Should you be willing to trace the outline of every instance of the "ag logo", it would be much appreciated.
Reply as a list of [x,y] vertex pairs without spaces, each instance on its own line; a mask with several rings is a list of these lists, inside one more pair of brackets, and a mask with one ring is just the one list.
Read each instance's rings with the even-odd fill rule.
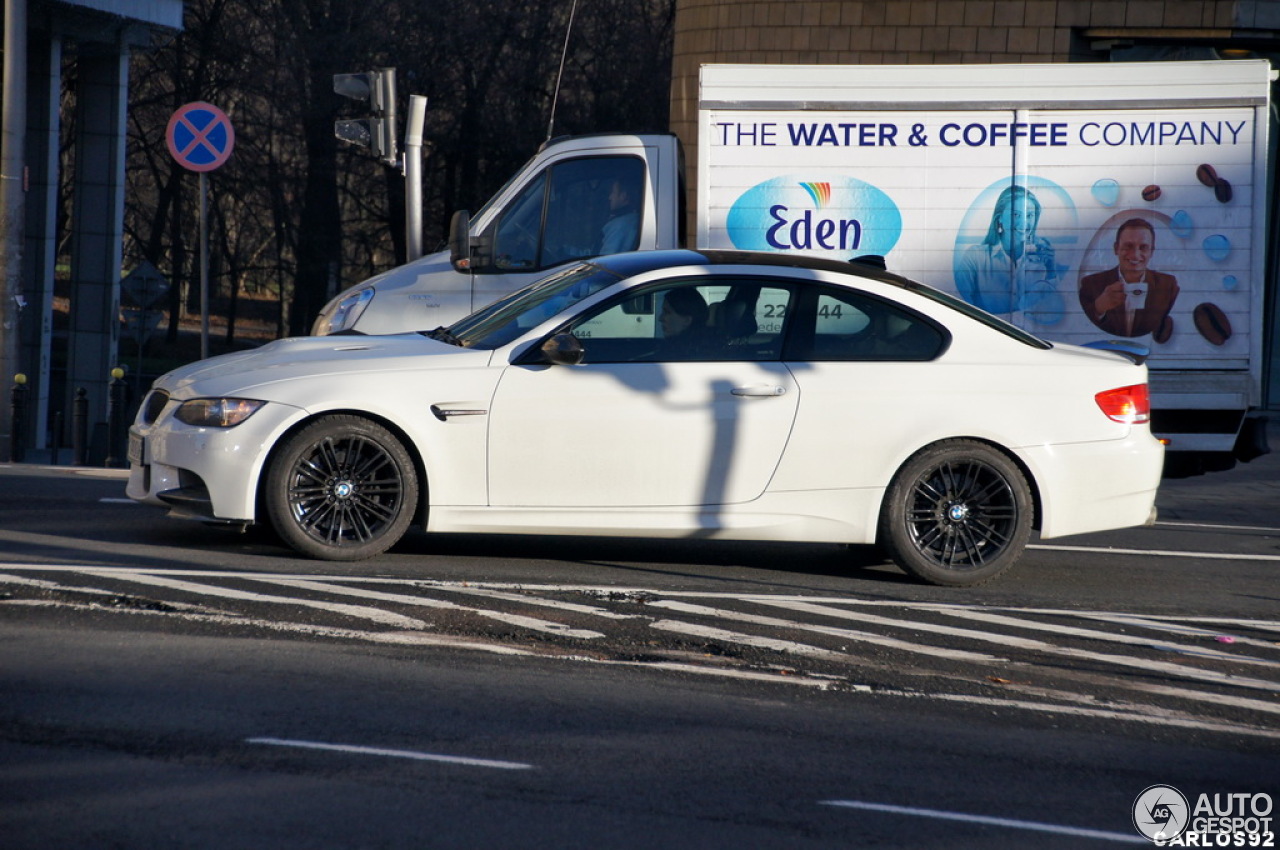
[[1138,832],[1150,840],[1168,840],[1178,837],[1187,827],[1190,810],[1187,800],[1177,789],[1167,785],[1153,785],[1144,790],[1136,799],[1133,806],[1133,823]]

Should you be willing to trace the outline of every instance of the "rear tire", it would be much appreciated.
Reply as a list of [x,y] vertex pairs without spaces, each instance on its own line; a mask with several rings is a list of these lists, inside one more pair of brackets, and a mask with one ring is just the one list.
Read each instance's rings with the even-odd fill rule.
[[419,485],[416,469],[404,445],[386,428],[357,416],[328,416],[313,423],[286,440],[271,460],[264,497],[270,521],[281,538],[298,552],[323,560],[346,561],[366,559],[387,550],[401,538],[412,521],[418,503]]
[[888,490],[880,518],[879,541],[890,557],[907,573],[927,583],[948,586],[970,586],[990,581],[1015,565],[1030,536],[1034,508],[1029,486],[1020,468],[999,451],[983,443],[966,440],[950,440],[929,447],[908,460],[894,478]]

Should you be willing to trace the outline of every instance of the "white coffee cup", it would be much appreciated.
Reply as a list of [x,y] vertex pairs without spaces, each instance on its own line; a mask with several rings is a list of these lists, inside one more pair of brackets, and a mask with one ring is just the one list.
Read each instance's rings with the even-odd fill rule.
[[1135,310],[1144,308],[1148,289],[1148,285],[1144,282],[1133,283],[1125,282],[1124,287],[1126,302],[1126,309]]

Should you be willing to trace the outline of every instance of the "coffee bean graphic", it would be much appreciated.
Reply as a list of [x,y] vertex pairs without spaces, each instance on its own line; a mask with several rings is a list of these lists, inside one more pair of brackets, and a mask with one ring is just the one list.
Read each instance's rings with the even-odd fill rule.
[[1166,314],[1153,334],[1153,340],[1158,343],[1166,343],[1172,337],[1174,326],[1173,318]]
[[1144,200],[1149,202],[1157,200],[1161,196],[1162,192],[1161,188],[1157,185],[1152,184],[1145,187],[1141,193]]
[[1233,191],[1229,181],[1219,176],[1213,166],[1208,164],[1200,164],[1196,170],[1196,178],[1204,185],[1213,189],[1217,200],[1222,203],[1227,203],[1233,198]]
[[1197,305],[1193,312],[1193,321],[1200,334],[1213,345],[1222,345],[1232,336],[1232,329],[1227,316],[1220,308],[1213,304],[1208,302]]

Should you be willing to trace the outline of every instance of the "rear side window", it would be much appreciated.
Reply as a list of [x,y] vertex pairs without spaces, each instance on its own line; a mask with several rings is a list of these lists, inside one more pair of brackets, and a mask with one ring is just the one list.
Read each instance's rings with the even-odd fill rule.
[[948,341],[948,335],[931,320],[891,302],[863,293],[836,288],[820,287],[807,291],[798,303],[784,357],[792,361],[824,361],[921,362],[934,359],[944,350]]

